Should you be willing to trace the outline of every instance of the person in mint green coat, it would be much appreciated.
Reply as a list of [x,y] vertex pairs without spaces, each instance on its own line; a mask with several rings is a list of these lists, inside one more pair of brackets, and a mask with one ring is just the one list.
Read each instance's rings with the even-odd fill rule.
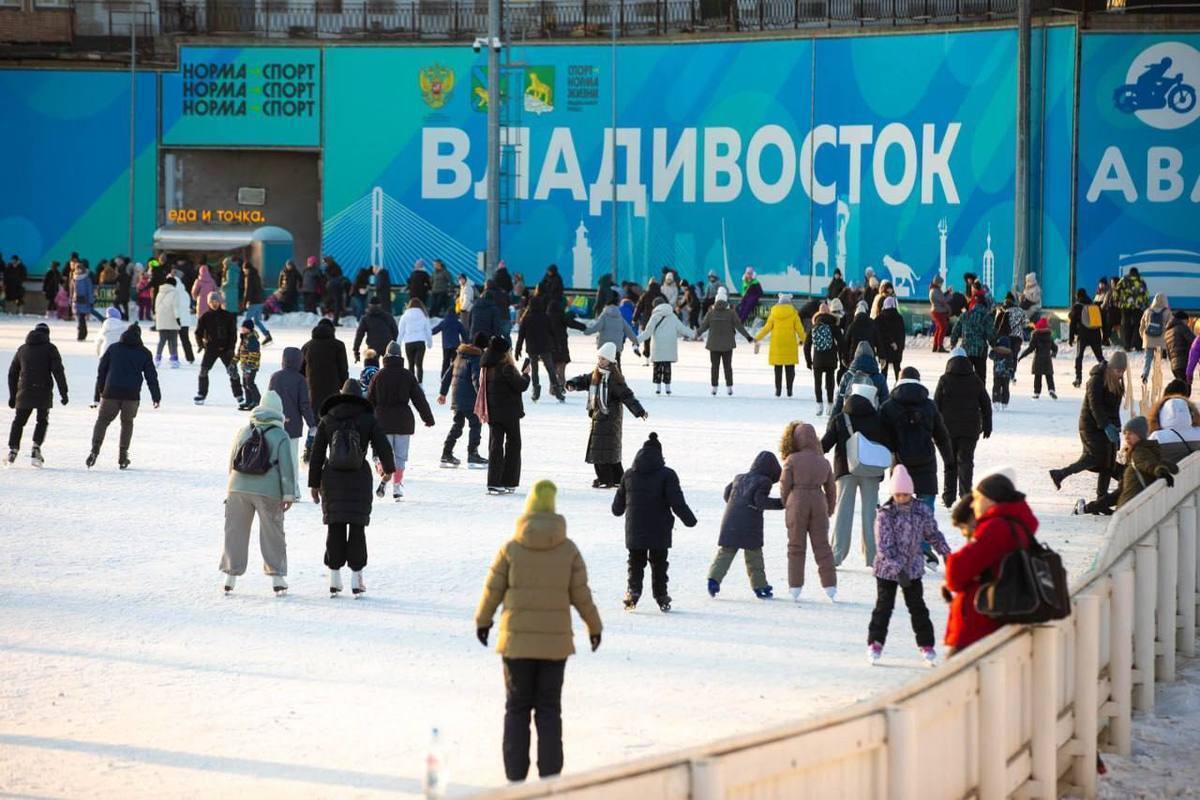
[[242,267],[239,259],[232,257],[225,257],[223,261],[224,273],[221,285],[221,290],[225,297],[225,307],[237,315],[241,306],[240,292],[242,281]]
[[[255,515],[259,520],[260,544],[264,562],[264,572],[272,577],[274,590],[278,596],[286,592],[287,557],[284,529],[284,515],[296,499],[297,489],[295,458],[284,420],[282,400],[276,392],[268,391],[251,413],[249,424],[235,436],[229,459],[229,479],[225,504],[225,526],[224,549],[219,569],[225,574],[225,592],[232,592],[237,577],[246,572],[250,531]],[[256,429],[261,431],[269,452],[269,465],[264,474],[242,471],[235,466],[239,450],[251,437]]]

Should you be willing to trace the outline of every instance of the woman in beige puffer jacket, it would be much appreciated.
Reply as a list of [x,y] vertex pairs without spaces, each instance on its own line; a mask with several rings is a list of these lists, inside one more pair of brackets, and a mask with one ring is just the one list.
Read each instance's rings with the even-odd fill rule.
[[781,498],[784,504],[786,525],[788,530],[788,576],[791,595],[798,602],[803,587],[807,545],[810,539],[822,586],[831,600],[835,598],[837,581],[833,555],[829,540],[829,520],[836,506],[836,486],[831,466],[825,458],[813,425],[796,421],[787,425],[781,445],[781,454],[784,460],[781,482]]

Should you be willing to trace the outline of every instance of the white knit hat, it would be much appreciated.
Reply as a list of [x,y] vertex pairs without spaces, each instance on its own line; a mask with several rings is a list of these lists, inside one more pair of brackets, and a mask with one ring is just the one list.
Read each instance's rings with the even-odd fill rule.
[[616,362],[617,358],[617,349],[615,344],[611,342],[605,342],[599,349],[597,354],[599,359],[601,358],[609,362]]
[[728,292],[725,286],[721,286],[716,293],[716,302],[728,302]]

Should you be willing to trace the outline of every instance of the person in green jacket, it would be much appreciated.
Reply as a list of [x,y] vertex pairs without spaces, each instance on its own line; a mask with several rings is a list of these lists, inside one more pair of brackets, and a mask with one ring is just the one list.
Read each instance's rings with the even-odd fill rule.
[[[246,572],[250,531],[255,515],[259,520],[259,533],[265,573],[271,577],[277,597],[286,593],[287,556],[283,516],[297,498],[297,482],[293,451],[284,423],[282,399],[275,391],[268,391],[251,413],[249,424],[235,436],[229,459],[229,479],[225,504],[224,548],[219,569],[225,574],[224,589],[226,593],[233,591],[237,577]],[[266,471],[259,474],[243,446],[249,442],[257,430],[267,448]]]
[[987,370],[989,346],[996,346],[997,337],[987,307],[983,302],[977,302],[955,322],[951,332],[951,348],[958,347],[960,340],[968,358],[986,389],[987,383]]

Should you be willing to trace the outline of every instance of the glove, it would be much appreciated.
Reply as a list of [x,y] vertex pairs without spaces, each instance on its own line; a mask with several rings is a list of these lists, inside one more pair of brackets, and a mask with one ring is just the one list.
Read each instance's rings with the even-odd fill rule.
[[944,583],[940,588],[941,595],[943,599],[946,603],[951,603],[953,599],[953,594]]
[[476,635],[478,640],[482,646],[487,647],[488,645],[488,640],[491,626],[477,628]]
[[68,405],[68,396],[64,394],[60,397],[61,403],[61,405],[65,406]]
[[956,498],[952,490],[946,490],[942,496],[942,502],[946,508],[950,508],[954,505]]
[[1110,423],[1105,427],[1104,432],[1108,439],[1114,444],[1118,444],[1120,431],[1116,425]]
[[591,649],[594,653],[599,647],[601,643],[601,634],[597,633],[590,636],[589,638],[591,645]]
[[1174,487],[1175,483],[1174,478],[1171,473],[1167,472],[1163,472],[1161,476],[1162,480],[1166,483],[1168,487]]
[[15,409],[15,399],[16,398],[10,397],[8,401],[8,407],[11,409]]
[[984,431],[983,431],[982,435],[984,439],[989,439],[992,433],[993,432],[989,429]]
[[354,359],[354,363],[359,363],[360,359],[360,353],[356,351],[353,353]]

